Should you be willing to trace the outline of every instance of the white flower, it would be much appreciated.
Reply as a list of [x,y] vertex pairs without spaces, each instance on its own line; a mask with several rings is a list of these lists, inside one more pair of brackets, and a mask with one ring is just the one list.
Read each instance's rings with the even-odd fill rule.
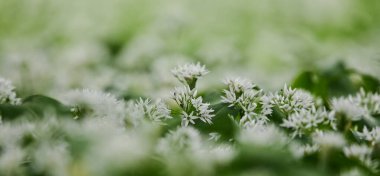
[[285,85],[283,89],[279,92],[278,92],[274,95],[272,95],[272,104],[275,105],[281,110],[288,115],[296,112],[300,112],[302,110],[310,110],[315,104],[314,98],[311,94],[307,92],[302,90],[292,89],[292,88]]
[[201,77],[205,75],[209,72],[206,68],[205,65],[202,65],[199,63],[195,64],[187,64],[179,66],[178,66],[172,70],[173,75],[181,82],[186,85],[187,85],[192,89],[195,87],[196,83],[197,80]]
[[238,94],[246,91],[251,89],[255,87],[255,86],[250,80],[243,78],[238,77],[236,78],[228,78],[224,80],[224,84],[228,85],[229,87],[229,91],[233,93]]
[[370,156],[372,152],[372,148],[366,145],[359,145],[353,144],[355,145],[348,146],[343,148],[343,151],[346,157],[352,158],[356,158],[362,160],[363,160],[368,157],[370,157]]
[[276,126],[270,125],[269,126],[258,123],[242,130],[239,136],[239,140],[242,144],[258,146],[266,146],[281,147],[285,145],[288,139],[286,135],[278,128]]
[[209,108],[210,104],[208,103],[204,103],[202,97],[196,97],[197,95],[197,91],[195,90],[190,90],[189,86],[185,86],[183,87],[177,87],[172,94],[173,98],[178,105],[182,108],[182,121],[181,125],[184,126],[188,126],[190,122],[191,124],[195,124],[195,119],[199,119],[204,122],[207,123],[211,124],[212,123],[211,119],[215,116],[212,114],[214,111],[213,109]]
[[16,94],[14,90],[16,88],[12,85],[11,81],[5,79],[0,77],[0,104],[3,104],[8,103],[13,105],[17,105],[21,103],[21,99],[16,97]]
[[317,131],[313,134],[312,138],[314,143],[322,147],[326,147],[339,148],[343,147],[346,143],[346,141],[342,135],[342,134],[335,132],[327,132]]
[[376,114],[380,114],[380,95],[377,93],[366,93],[363,88],[362,88],[358,94],[354,97],[352,97],[353,100],[357,102],[358,102],[358,104],[368,110],[371,115]]
[[203,103],[202,97],[199,97],[195,99],[190,100],[193,106],[195,109],[196,114],[198,115],[200,120],[206,123],[212,124],[211,118],[215,116],[212,114],[210,114],[214,112],[214,110],[209,108],[210,104],[208,103]]
[[183,86],[181,87],[176,87],[174,91],[172,93],[172,99],[182,108],[186,111],[187,111],[189,107],[190,109],[189,105],[189,101],[190,102],[192,98],[197,96],[197,91],[195,90],[190,90],[189,86]]
[[329,112],[327,111],[323,108],[317,109],[313,106],[311,110],[307,110],[303,109],[299,112],[294,113],[290,115],[287,119],[284,119],[282,124],[280,125],[286,128],[290,128],[294,130],[294,136],[299,135],[299,136],[304,134],[311,133],[316,129],[320,128],[323,125],[330,125],[334,130],[336,125],[335,123],[334,112]]
[[134,123],[138,123],[138,121],[145,119],[149,119],[150,121],[155,122],[161,123],[163,120],[172,118],[170,115],[170,111],[163,101],[159,99],[155,101],[148,99],[143,100],[141,97],[140,99],[136,101],[132,101],[127,104],[126,112]]
[[218,141],[221,137],[221,135],[220,134],[216,132],[211,132],[213,133],[209,133],[209,140],[212,141]]
[[17,146],[13,146],[12,148],[4,148],[0,157],[0,169],[2,173],[7,173],[10,175],[21,175],[22,166],[26,154],[24,150]]
[[332,105],[332,109],[336,111],[338,113],[345,115],[345,117],[355,121],[363,119],[366,120],[371,123],[375,123],[374,121],[373,115],[377,115],[380,114],[380,95],[377,93],[366,93],[362,88],[359,93],[358,93],[354,96],[343,97],[337,98],[332,99],[331,103]]
[[373,149],[366,145],[357,145],[356,144],[346,147],[343,148],[343,151],[346,157],[351,158],[357,159],[363,163],[364,165],[373,170],[377,170],[376,169],[378,166],[378,162],[375,161],[371,159],[371,155],[373,151]]
[[178,128],[174,131],[172,131],[168,134],[160,141],[157,149],[159,153],[166,154],[168,154],[174,152],[180,152],[184,150],[195,152],[201,148],[202,146],[202,140],[199,131],[191,127],[181,127],[179,128]]
[[104,93],[99,91],[84,89],[82,90],[75,90],[68,93],[63,97],[62,96],[62,101],[67,105],[72,106],[72,111],[77,119],[83,116],[90,117],[105,118],[116,119],[120,119],[124,118],[125,114],[125,106],[124,101],[120,101],[114,96],[108,93]]
[[319,146],[315,144],[311,145],[309,144],[303,145],[296,143],[291,143],[290,148],[291,153],[292,153],[295,158],[299,159],[305,156],[305,155],[309,155],[315,153],[319,150]]
[[380,127],[376,127],[371,130],[367,130],[369,129],[366,127],[364,127],[362,132],[356,131],[354,131],[354,135],[355,134],[360,138],[365,140],[371,142],[372,145],[374,145],[380,142]]
[[262,120],[266,122],[268,120],[267,116],[271,114],[272,110],[271,111],[272,106],[268,97],[263,94],[263,91],[246,79],[240,78],[227,78],[224,82],[229,88],[224,90],[224,96],[222,96],[222,102],[227,103],[229,107],[234,107],[242,111],[241,118],[239,123],[243,126],[246,126],[253,121]]
[[361,120],[362,118],[368,114],[368,110],[360,106],[357,102],[353,101],[353,99],[349,98],[344,98],[340,97],[342,98],[336,98],[332,99],[331,104],[331,108],[338,113],[343,114],[348,118],[353,121]]

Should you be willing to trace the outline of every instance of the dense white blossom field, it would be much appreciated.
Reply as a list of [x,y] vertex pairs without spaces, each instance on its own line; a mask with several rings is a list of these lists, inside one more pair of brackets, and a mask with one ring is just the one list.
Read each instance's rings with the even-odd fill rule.
[[370,0],[156,0],[0,0],[0,176],[125,176],[129,175],[164,176],[378,176],[380,172],[380,1]]

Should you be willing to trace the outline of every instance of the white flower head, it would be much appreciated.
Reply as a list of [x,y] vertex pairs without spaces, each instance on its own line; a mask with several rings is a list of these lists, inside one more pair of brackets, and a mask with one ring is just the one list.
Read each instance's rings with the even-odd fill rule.
[[259,123],[257,124],[249,127],[242,130],[239,136],[239,141],[244,144],[248,145],[263,146],[278,146],[282,147],[282,146],[286,145],[288,139],[286,135],[277,127],[272,125],[264,125]]
[[372,159],[371,156],[373,149],[370,147],[366,145],[361,145],[353,144],[355,145],[348,146],[343,148],[343,151],[346,157],[359,160],[361,162],[367,167],[372,170],[377,170],[377,168],[379,165],[379,163]]
[[356,158],[362,160],[363,160],[368,157],[370,157],[370,156],[372,152],[372,148],[366,145],[361,145],[353,144],[355,145],[348,146],[343,148],[343,151],[346,157],[352,158]]
[[370,130],[366,127],[364,127],[362,132],[356,131],[354,131],[354,134],[358,136],[360,138],[369,142],[373,145],[380,143],[380,127],[375,127],[371,130]]
[[301,144],[295,143],[291,143],[290,148],[290,150],[294,157],[298,159],[303,158],[304,156],[312,154],[318,152],[319,148],[319,146],[315,144],[312,145],[308,144],[303,145]]
[[282,124],[281,125],[282,127],[289,128],[293,130],[294,130],[294,136],[298,135],[298,136],[314,132],[315,130],[319,128],[323,125],[328,125],[332,128],[335,129],[336,127],[334,115],[334,112],[330,112],[326,111],[327,110],[323,108],[317,109],[313,106],[311,110],[307,110],[303,109],[299,112],[294,113],[290,115],[287,119],[284,119]]
[[296,112],[300,112],[302,110],[310,110],[314,105],[315,107],[315,101],[313,96],[308,92],[302,90],[292,89],[292,88],[285,85],[283,89],[279,92],[278,92],[274,95],[272,95],[272,104],[275,105],[281,110],[288,115]]
[[191,122],[191,124],[195,124],[195,119],[199,119],[204,122],[210,124],[212,123],[211,118],[212,120],[214,110],[209,107],[211,105],[208,103],[204,103],[202,97],[197,97],[197,91],[193,89],[194,90],[190,90],[189,86],[185,86],[183,87],[178,87],[173,91],[172,96],[174,100],[181,108],[183,110],[181,115],[182,119],[182,126],[188,126]]
[[126,112],[129,118],[131,118],[132,122],[137,124],[138,123],[142,120],[149,120],[156,123],[161,123],[163,120],[172,118],[170,115],[170,111],[164,102],[160,99],[159,99],[155,101],[148,99],[143,100],[145,99],[140,98],[139,100],[133,101],[128,102],[126,110]]
[[72,111],[76,118],[83,116],[101,118],[122,119],[125,114],[125,105],[124,101],[120,101],[114,96],[108,93],[105,93],[98,91],[87,89],[81,90],[75,90],[68,93],[63,97],[62,96],[62,101],[67,105],[72,106]]
[[233,107],[242,111],[242,114],[239,123],[243,126],[249,126],[249,123],[259,120],[268,121],[267,116],[272,113],[272,106],[268,97],[263,94],[263,91],[253,84],[247,79],[241,78],[227,78],[224,82],[229,88],[224,90],[224,96],[222,96],[222,102],[228,104],[229,107]]
[[321,131],[317,131],[313,134],[312,138],[314,143],[322,147],[340,148],[344,146],[346,143],[346,141],[342,135],[342,134],[335,132],[330,132],[332,131],[326,132]]
[[15,91],[15,87],[13,86],[11,81],[5,79],[0,77],[0,104],[3,104],[8,103],[13,105],[17,105],[21,103],[21,99],[19,98],[17,98]]
[[342,98],[335,98],[331,100],[332,109],[336,112],[342,114],[344,114],[346,118],[348,118],[353,121],[361,120],[362,118],[368,114],[368,111],[350,98],[344,98],[340,97]]
[[209,72],[206,68],[205,65],[201,65],[199,62],[196,64],[187,64],[179,66],[178,66],[172,70],[173,75],[182,83],[189,86],[191,88],[189,89],[194,89],[196,84],[196,81],[201,77],[205,75]]

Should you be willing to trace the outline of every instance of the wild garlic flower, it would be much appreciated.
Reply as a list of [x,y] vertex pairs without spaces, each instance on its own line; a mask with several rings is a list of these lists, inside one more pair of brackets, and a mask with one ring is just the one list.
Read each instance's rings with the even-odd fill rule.
[[372,159],[371,157],[373,150],[372,148],[366,145],[361,145],[353,144],[355,145],[348,146],[343,148],[343,151],[346,157],[356,159],[363,163],[363,165],[364,165],[373,170],[377,170],[376,169],[379,165],[379,163],[373,160]]
[[74,118],[87,117],[107,118],[114,119],[120,119],[124,118],[125,112],[125,106],[124,101],[120,101],[114,96],[108,93],[105,93],[98,91],[87,89],[81,90],[75,90],[68,93],[63,97],[62,96],[62,101],[67,105],[71,106],[72,108],[71,110],[74,115]]
[[212,120],[214,110],[209,107],[211,105],[208,103],[204,103],[202,97],[197,97],[197,91],[195,90],[190,90],[189,86],[185,86],[181,87],[177,87],[172,93],[172,97],[175,102],[181,107],[182,111],[182,116],[181,114],[182,120],[181,125],[184,126],[188,126],[190,122],[191,124],[195,124],[194,120],[199,119],[204,122],[210,124],[212,123],[211,118]]
[[363,107],[369,111],[370,115],[379,115],[380,113],[380,95],[377,93],[366,93],[363,88],[362,88],[358,94],[355,97],[351,98],[355,100],[354,101],[358,102],[359,105]]
[[362,132],[356,131],[355,129],[354,134],[356,135],[360,138],[369,142],[373,145],[380,143],[380,127],[375,127],[371,130],[367,130],[369,129],[366,127],[364,127]]
[[315,107],[315,101],[313,96],[308,92],[302,90],[292,89],[292,88],[285,85],[283,89],[272,96],[272,104],[276,106],[287,115],[289,115],[293,113],[298,113],[302,110],[310,110],[314,105]]
[[17,105],[21,103],[21,99],[19,98],[17,98],[15,91],[15,87],[13,86],[11,81],[5,79],[0,77],[0,104],[8,104]]
[[270,101],[268,99],[264,94],[263,91],[246,79],[240,78],[233,78],[235,79],[228,78],[224,82],[229,88],[224,90],[224,96],[222,96],[222,102],[228,104],[229,107],[233,107],[238,109],[242,111],[240,122],[241,126],[245,126],[251,122],[254,121],[260,120],[265,122],[269,120],[267,117],[272,113]]
[[286,145],[288,140],[286,134],[282,132],[279,128],[273,125],[270,125],[259,124],[255,125],[250,127],[251,128],[246,128],[241,131],[239,136],[238,139],[242,144],[248,145],[268,147],[282,147]]
[[373,149],[366,145],[359,145],[355,144],[343,148],[343,151],[346,157],[352,158],[356,158],[362,160],[363,160],[369,157],[372,153]]
[[148,99],[143,100],[141,97],[139,100],[135,101],[131,101],[127,103],[127,105],[126,112],[128,117],[131,118],[132,122],[136,125],[142,120],[149,120],[153,122],[160,123],[166,119],[170,119],[171,118],[170,113],[171,112],[163,101],[159,99],[155,101]]
[[371,116],[380,114],[380,95],[376,93],[366,93],[363,88],[362,90],[361,88],[360,92],[353,96],[351,95],[347,97],[333,98],[331,101],[332,109],[338,113],[343,115],[353,121],[361,120],[362,119],[372,121],[374,121],[373,117]]
[[339,114],[341,114],[345,115],[345,117],[353,121],[357,121],[363,119],[363,117],[368,115],[368,110],[362,107],[356,102],[351,98],[344,98],[340,97],[342,98],[336,98],[332,99],[331,104],[333,110]]
[[194,89],[196,85],[197,80],[201,77],[205,75],[209,72],[206,68],[205,65],[201,65],[199,62],[196,64],[187,64],[178,66],[172,70],[173,75],[182,83],[185,85],[188,85],[190,89]]
[[342,134],[336,132],[328,131],[325,132],[317,130],[312,136],[312,139],[314,143],[322,147],[333,148],[339,148],[343,147],[346,143],[346,141],[343,136]]
[[319,148],[319,146],[315,144],[307,144],[303,145],[294,142],[289,145],[289,148],[291,152],[295,158],[300,159],[307,155],[309,155],[318,152]]
[[317,109],[313,106],[310,110],[307,110],[303,109],[298,112],[291,114],[288,118],[283,120],[282,127],[289,128],[293,130],[294,130],[293,136],[300,136],[305,134],[309,134],[313,133],[316,129],[319,129],[325,127],[329,127],[333,129],[335,129],[336,128],[334,112],[328,112],[325,108],[321,108]]

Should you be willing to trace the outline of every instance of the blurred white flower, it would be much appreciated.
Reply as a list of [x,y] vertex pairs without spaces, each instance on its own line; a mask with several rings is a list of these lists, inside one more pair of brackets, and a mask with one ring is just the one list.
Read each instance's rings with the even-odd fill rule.
[[339,148],[343,147],[346,143],[346,141],[343,136],[343,135],[337,132],[336,132],[329,131],[325,132],[317,130],[312,136],[312,139],[314,143],[322,147],[335,148]]
[[280,126],[294,130],[294,136],[298,135],[299,136],[306,134],[309,134],[320,128],[324,125],[329,126],[334,129],[336,128],[334,112],[329,112],[324,109],[325,108],[316,109],[316,107],[313,107],[309,110],[307,110],[303,109],[298,112],[291,114],[288,118],[283,120],[283,122]]
[[355,144],[343,148],[343,151],[346,157],[350,157],[355,158],[362,160],[363,160],[371,155],[373,149],[366,145],[359,145]]
[[19,98],[17,98],[15,91],[15,87],[13,86],[11,81],[0,77],[0,104],[3,104],[8,103],[14,105],[22,104],[21,103],[21,99]]
[[26,152],[19,147],[17,146],[13,146],[10,148],[11,147],[4,148],[0,157],[0,170],[2,174],[9,175],[21,175],[21,174],[23,170],[21,166],[25,161],[24,156],[25,158]]
[[362,118],[368,114],[368,110],[360,106],[350,98],[344,98],[340,97],[342,98],[335,98],[331,100],[332,107],[331,107],[334,111],[338,113],[343,114],[349,119],[353,121],[357,121],[362,119]]
[[306,144],[304,145],[293,142],[294,143],[291,143],[289,147],[291,152],[295,158],[299,159],[305,156],[305,155],[309,155],[318,152],[319,148],[319,146],[315,144],[309,145],[311,144]]
[[106,118],[109,120],[115,120],[120,122],[120,121],[125,115],[125,105],[124,101],[119,100],[114,96],[108,93],[105,93],[98,91],[87,89],[81,90],[75,90],[67,93],[61,98],[63,103],[72,107],[71,111],[73,112],[75,116],[74,118],[79,118],[83,116],[87,117],[96,118]]
[[358,136],[360,138],[369,142],[373,145],[380,143],[380,127],[375,127],[370,130],[365,126],[362,131],[363,132],[360,132],[356,130],[354,130],[354,134]]
[[277,127],[272,125],[268,125],[258,124],[257,125],[251,126],[242,130],[238,138],[241,143],[247,145],[259,146],[266,147],[281,147],[285,146],[288,140],[287,136]]
[[351,95],[347,97],[334,98],[331,100],[332,108],[332,109],[338,113],[345,115],[345,117],[350,119],[351,120],[355,121],[363,119],[369,122],[374,123],[375,123],[374,120],[373,115],[375,115],[380,114],[380,95],[377,93],[366,93],[363,88],[354,96]]
[[70,175],[68,171],[69,170],[70,156],[68,149],[66,144],[49,144],[48,142],[44,142],[46,143],[41,144],[34,153],[33,157],[35,161],[35,168],[38,172],[42,172],[47,173],[51,175],[62,176],[66,176]]
[[364,165],[373,170],[377,170],[376,169],[379,165],[379,163],[373,160],[372,161],[371,155],[373,151],[373,149],[366,145],[361,145],[353,144],[355,145],[348,146],[343,148],[343,151],[346,157],[351,158],[357,159],[363,163]]
[[187,64],[178,66],[172,70],[173,75],[182,83],[185,85],[187,85],[191,88],[189,89],[194,89],[197,81],[199,78],[205,75],[209,72],[206,68],[205,65],[201,65],[199,62],[196,64]]
[[172,118],[170,115],[170,111],[164,102],[160,99],[153,101],[149,99],[142,100],[144,99],[140,98],[139,100],[135,101],[131,101],[127,103],[126,112],[128,116],[128,118],[131,118],[132,122],[136,125],[142,120],[147,119],[153,122],[160,123],[164,120]]

